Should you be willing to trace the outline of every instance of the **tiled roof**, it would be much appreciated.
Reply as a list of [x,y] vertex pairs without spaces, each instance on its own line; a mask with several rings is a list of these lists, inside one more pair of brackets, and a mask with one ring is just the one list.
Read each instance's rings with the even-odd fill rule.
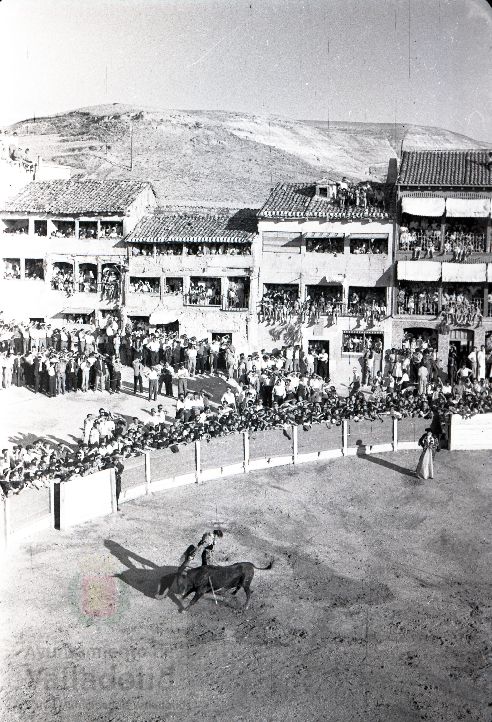
[[462,186],[477,187],[492,186],[492,165],[489,165],[489,155],[492,151],[486,150],[474,150],[452,151],[434,150],[432,151],[407,151],[403,153],[400,169],[398,182],[402,185],[435,186]]
[[252,241],[256,232],[256,212],[245,209],[235,213],[197,214],[189,213],[171,214],[157,212],[143,218],[125,240],[131,243],[142,243],[199,242],[248,243]]
[[372,206],[365,208],[354,206],[341,207],[337,205],[330,199],[316,195],[316,186],[303,184],[285,184],[279,183],[272,190],[266,202],[258,214],[259,218],[321,218],[331,220],[347,220],[351,219],[372,220],[383,220],[391,217],[391,212]]
[[38,213],[75,215],[80,214],[123,214],[138,194],[146,188],[150,187],[149,183],[130,180],[73,180],[34,181],[30,183],[13,198],[4,203],[2,210],[10,212],[23,213],[33,212]]

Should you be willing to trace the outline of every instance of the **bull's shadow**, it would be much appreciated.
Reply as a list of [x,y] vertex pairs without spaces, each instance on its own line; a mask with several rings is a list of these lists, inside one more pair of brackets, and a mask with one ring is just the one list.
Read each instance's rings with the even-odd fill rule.
[[[161,579],[165,579],[165,585],[170,586],[175,577],[178,567],[166,565],[160,566],[129,550],[112,540],[106,539],[103,545],[128,569],[114,575],[139,592],[150,598],[155,599]],[[180,599],[170,592],[167,597],[181,610],[182,606]]]

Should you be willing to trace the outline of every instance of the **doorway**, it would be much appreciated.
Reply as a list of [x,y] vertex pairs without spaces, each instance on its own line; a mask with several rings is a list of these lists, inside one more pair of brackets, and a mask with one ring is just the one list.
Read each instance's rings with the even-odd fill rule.
[[467,362],[467,358],[473,347],[474,343],[474,332],[470,330],[454,329],[450,331],[450,347],[454,347],[456,350],[457,366],[460,367],[463,361]]
[[[314,372],[326,380],[330,378],[330,341],[318,339],[320,340],[313,339],[313,340],[308,341],[308,352],[313,354],[315,358],[314,365]],[[317,355],[325,350],[329,358],[325,361],[320,361]]]

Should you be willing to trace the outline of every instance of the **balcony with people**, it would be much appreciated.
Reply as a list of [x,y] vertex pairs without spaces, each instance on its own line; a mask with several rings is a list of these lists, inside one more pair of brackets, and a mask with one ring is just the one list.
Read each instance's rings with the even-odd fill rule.
[[249,306],[250,284],[250,279],[246,277],[229,277],[227,292],[223,298],[223,310],[234,311],[243,311],[248,310]]
[[97,264],[91,263],[79,263],[78,285],[78,291],[82,293],[96,293],[98,289],[98,285]]
[[151,295],[156,296],[160,295],[160,277],[141,277],[131,276],[129,282],[129,289],[130,293]]
[[75,238],[76,234],[75,220],[52,220],[52,228],[50,236],[53,238]]
[[259,323],[264,323],[268,324],[277,323],[285,323],[299,317],[302,308],[299,293],[299,286],[296,284],[280,284],[268,283],[264,285],[262,298],[259,304],[258,315]]
[[[486,295],[482,284],[470,284],[442,283],[442,291],[441,310],[447,324],[466,325],[473,325],[478,326],[482,323],[484,312],[484,301]],[[485,312],[488,316],[488,307]]]
[[301,319],[303,323],[318,323],[322,315],[332,319],[333,324],[343,312],[343,289],[341,285],[334,284],[332,285],[306,285],[306,295],[301,314]]
[[5,280],[21,280],[21,266],[19,258],[4,258],[3,261],[2,278]]
[[183,293],[183,277],[166,277],[163,287],[162,292],[163,295],[172,296],[181,296]]
[[79,238],[87,240],[94,240],[98,238],[98,226],[97,221],[79,221]]
[[414,216],[408,216],[404,214],[402,218],[399,236],[398,250],[396,256],[396,260],[435,260],[462,263],[471,263],[487,260],[484,256],[487,252],[487,219],[479,218],[422,218]]
[[26,218],[20,218],[18,219],[2,219],[2,229],[4,234],[13,235],[27,235],[29,232],[29,220]]
[[44,268],[44,264],[42,259],[25,259],[25,269],[24,276],[26,280],[37,281],[44,281],[45,275]]
[[184,304],[187,306],[221,306],[221,278],[210,278],[190,277],[190,283],[189,290],[184,297]]
[[437,317],[440,305],[440,287],[439,283],[412,281],[404,281],[400,280],[397,287],[396,294],[397,315],[405,315],[432,316]]
[[67,296],[71,296],[75,291],[74,271],[73,264],[69,262],[59,261],[53,263],[51,278],[51,286],[52,290],[60,291],[64,292]]
[[305,236],[306,246],[306,253],[319,253],[335,255],[342,255],[344,252],[344,234],[325,233],[319,232],[314,232]]
[[373,325],[382,321],[388,316],[386,297],[387,288],[383,287],[370,287],[350,286],[348,292],[348,301],[342,312],[343,315],[353,316],[363,320],[368,325]]

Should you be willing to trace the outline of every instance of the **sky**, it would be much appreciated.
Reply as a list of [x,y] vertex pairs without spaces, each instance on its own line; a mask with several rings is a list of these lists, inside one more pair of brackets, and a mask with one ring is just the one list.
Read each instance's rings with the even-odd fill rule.
[[481,140],[492,141],[492,10],[485,0],[241,0],[1,0],[0,5],[0,59],[4,73],[0,125],[92,105],[117,102],[162,109],[224,110],[305,119],[422,124],[442,127]]

